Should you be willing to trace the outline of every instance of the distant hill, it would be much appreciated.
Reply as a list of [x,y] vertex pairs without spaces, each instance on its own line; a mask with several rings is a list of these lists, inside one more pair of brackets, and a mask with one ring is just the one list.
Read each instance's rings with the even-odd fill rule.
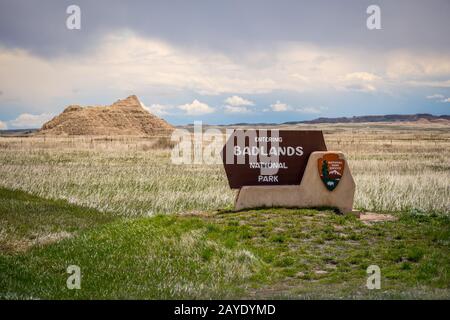
[[39,130],[37,129],[12,129],[8,130],[0,130],[0,136],[11,137],[24,137],[28,136],[33,133],[34,133]]
[[370,115],[364,116],[342,117],[331,118],[323,117],[317,118],[312,120],[294,121],[279,123],[268,122],[264,123],[259,122],[257,123],[251,123],[245,122],[222,125],[217,125],[221,127],[234,126],[248,126],[257,127],[286,125],[309,124],[327,124],[350,123],[367,123],[388,122],[393,123],[397,122],[428,123],[437,123],[450,125],[450,115],[443,115],[437,116],[423,113],[425,114],[420,114],[402,115],[398,114],[386,115]]
[[286,122],[282,124],[302,124],[300,123],[309,124],[332,123],[359,123],[382,122],[407,122],[426,121],[433,122],[450,121],[450,115],[446,115],[436,116],[429,114],[419,114],[405,115],[394,114],[390,115],[373,115],[363,116],[343,117],[331,118],[321,117],[313,120],[303,121],[296,121]]
[[78,105],[69,105],[62,113],[46,123],[42,127],[39,131],[34,134],[39,135],[109,135],[151,135],[168,133],[172,131],[173,127],[164,120],[148,112],[141,104],[138,98],[134,94],[122,100],[117,101],[110,106],[96,106],[82,107]]
[[[141,106],[139,99],[135,96],[131,96],[123,100],[119,100],[111,106],[103,107],[81,107],[76,105],[67,107],[63,113],[46,123],[40,130],[32,129],[0,130],[0,136],[25,136],[30,134],[69,135],[80,135],[84,134],[91,135],[142,135],[153,134],[161,132],[171,132],[174,128],[170,124],[150,113]],[[376,123],[389,122],[393,123],[397,122],[404,123],[437,123],[450,125],[450,115],[443,115],[437,116],[429,114],[422,114],[400,115],[392,114],[394,115],[375,115],[331,118],[321,117],[313,120],[299,121],[293,121],[281,123],[237,123],[217,126],[222,127],[245,126],[271,126],[305,124],[327,124],[350,123]],[[183,128],[189,128],[193,126],[191,123],[187,125],[177,126]]]

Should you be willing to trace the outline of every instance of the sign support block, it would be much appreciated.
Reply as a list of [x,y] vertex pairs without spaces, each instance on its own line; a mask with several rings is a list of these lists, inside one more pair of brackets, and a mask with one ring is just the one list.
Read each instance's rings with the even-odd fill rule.
[[[243,186],[238,193],[235,202],[235,210],[239,210],[264,207],[285,207],[300,208],[323,207],[332,207],[337,208],[342,214],[352,213],[353,204],[355,189],[355,184],[343,152],[325,151],[317,151],[311,153],[302,179],[300,185],[276,185],[254,186]],[[336,159],[336,163],[343,162],[342,175],[338,182],[331,188],[323,178],[322,174],[318,168],[318,164],[323,163],[323,159]]]

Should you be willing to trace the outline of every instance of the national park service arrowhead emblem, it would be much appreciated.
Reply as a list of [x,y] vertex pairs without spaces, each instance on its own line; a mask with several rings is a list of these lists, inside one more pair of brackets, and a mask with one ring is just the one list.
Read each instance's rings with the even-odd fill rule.
[[333,191],[337,186],[344,173],[345,161],[344,159],[340,159],[338,154],[334,153],[326,153],[323,157],[318,159],[318,168],[319,174],[326,187],[329,191]]

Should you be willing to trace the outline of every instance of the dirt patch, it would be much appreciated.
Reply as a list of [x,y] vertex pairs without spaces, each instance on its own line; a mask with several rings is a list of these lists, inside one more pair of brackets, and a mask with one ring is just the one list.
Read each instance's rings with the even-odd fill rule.
[[196,217],[194,216],[201,217],[208,217],[212,215],[210,212],[198,210],[190,210],[192,211],[182,212],[178,213],[179,216],[192,217]]
[[20,238],[12,237],[0,239],[0,252],[4,252],[15,253],[25,252],[31,248],[35,246],[43,246],[58,242],[66,238],[69,238],[73,236],[73,234],[65,231],[60,232],[41,234],[34,234],[27,238]]
[[395,221],[398,219],[397,218],[389,214],[383,214],[367,212],[365,213],[361,213],[360,218],[361,221],[366,224],[381,222],[388,221]]
[[72,233],[66,232],[67,231],[62,231],[60,232],[50,233],[42,235],[37,236],[32,243],[32,245],[46,245],[57,242],[63,239],[72,237]]

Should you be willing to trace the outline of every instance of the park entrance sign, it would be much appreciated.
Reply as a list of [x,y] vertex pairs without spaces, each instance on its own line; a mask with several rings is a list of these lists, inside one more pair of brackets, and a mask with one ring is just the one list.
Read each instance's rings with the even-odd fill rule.
[[222,157],[226,173],[230,187],[236,189],[246,186],[277,185],[296,185],[300,184],[310,154],[315,151],[327,151],[323,136],[322,131],[255,130],[235,130],[228,139],[222,151]]
[[257,130],[236,130],[231,133],[221,153],[230,188],[239,189],[235,203],[235,210],[264,207],[296,207],[300,208],[315,207],[335,207],[342,213],[348,213],[352,212],[355,184],[343,152],[337,151],[327,151],[322,132],[318,131]]

